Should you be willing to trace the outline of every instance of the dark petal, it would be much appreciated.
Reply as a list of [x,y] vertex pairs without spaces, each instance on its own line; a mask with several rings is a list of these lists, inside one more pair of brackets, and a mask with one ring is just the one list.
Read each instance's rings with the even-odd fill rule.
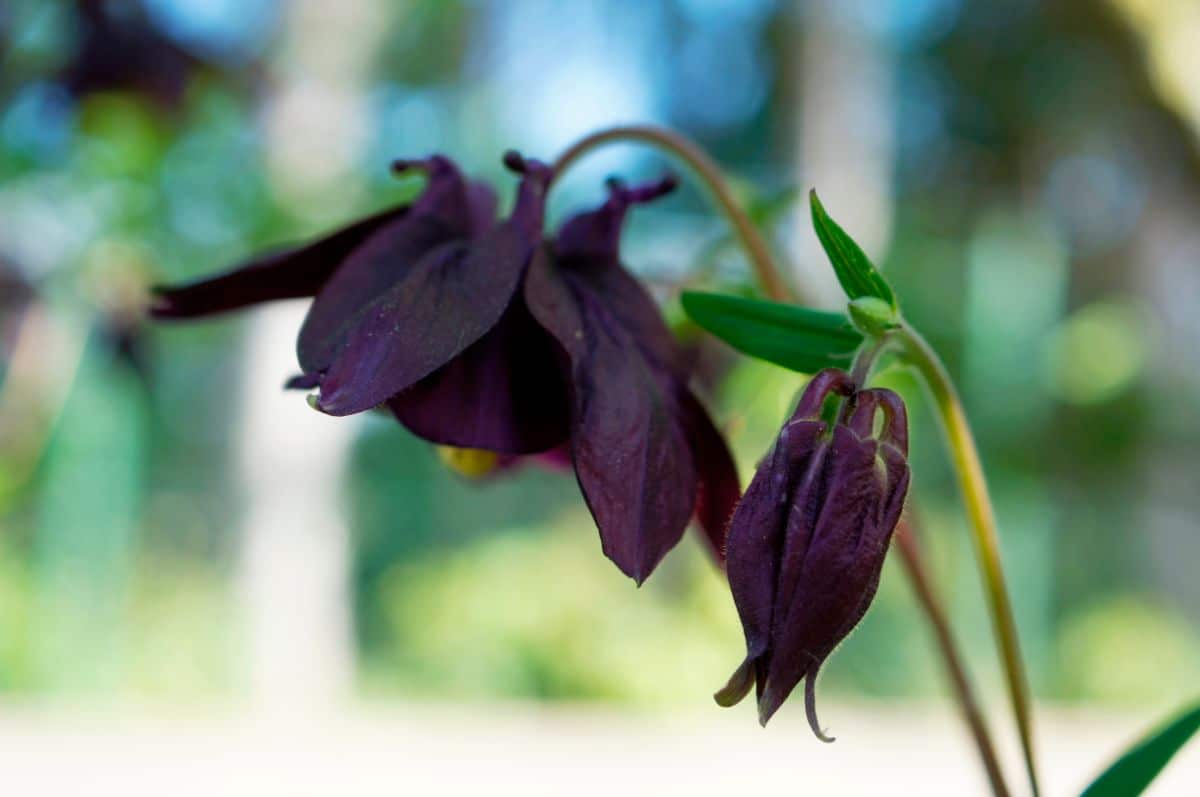
[[[796,494],[777,591],[771,638],[772,652],[766,690],[760,701],[760,717],[769,718],[810,669],[817,667],[849,631],[848,622],[856,622],[860,605],[883,561],[863,560],[859,543],[864,534],[872,534],[881,494],[875,463],[875,443],[860,441],[847,427],[837,426],[824,461],[823,483],[809,495]],[[814,518],[806,505],[819,505]],[[803,554],[794,552],[803,546]]]
[[422,159],[403,159],[392,162],[392,170],[397,173],[412,171],[424,172],[428,178],[425,189],[413,204],[413,214],[437,220],[458,237],[472,237],[488,231],[496,222],[496,195],[486,183],[466,179],[452,160],[439,154]]
[[496,224],[497,198],[495,193],[490,186],[485,183],[477,181],[471,181],[468,185],[468,191],[467,202],[469,210],[469,224],[471,237],[482,235]]
[[877,388],[870,391],[876,394],[879,405],[883,411],[885,422],[879,438],[882,442],[891,446],[902,456],[906,456],[908,451],[908,435],[907,414],[905,406],[901,398],[893,391],[881,388]]
[[525,454],[546,451],[567,441],[569,408],[566,388],[559,370],[557,346],[533,320],[521,299],[514,301],[498,324],[459,356],[387,401],[396,417],[415,434],[436,443],[513,454]]
[[607,202],[597,210],[576,215],[563,224],[553,244],[555,262],[558,267],[573,272],[599,295],[604,296],[613,314],[633,336],[647,355],[686,381],[688,370],[682,351],[664,320],[657,304],[642,284],[620,265],[618,248],[621,225],[630,206],[635,203],[648,201],[669,191],[675,185],[671,178],[658,183],[633,189],[614,186]]
[[424,160],[394,162],[393,171],[421,170],[428,173],[428,185],[401,223],[390,225],[366,240],[328,282],[317,297],[300,333],[298,352],[301,365],[309,373],[321,372],[328,368],[356,318],[401,280],[429,253],[454,242],[465,242],[476,233],[474,215],[495,210],[490,189],[467,182],[449,159],[435,156]]
[[637,341],[617,317],[607,299],[567,269],[557,269],[544,248],[534,255],[525,284],[526,301],[535,319],[556,338],[568,358],[572,396],[572,455],[580,487],[600,530],[603,550],[624,572],[640,584],[681,537],[695,504],[696,475],[683,421],[677,380],[640,351]]
[[[879,498],[872,500],[875,511],[849,525],[858,527],[857,543],[849,557],[836,557],[841,564],[829,564],[830,571],[842,571],[837,584],[821,583],[815,573],[806,569],[804,578],[813,584],[813,592],[820,596],[813,599],[807,609],[813,615],[823,615],[827,621],[805,632],[811,642],[804,649],[811,661],[806,671],[806,712],[814,734],[824,741],[832,741],[820,728],[815,711],[815,677],[822,663],[863,618],[875,596],[889,545],[900,516],[909,482],[909,468],[903,455],[890,444],[877,444],[873,441],[862,441],[862,449],[873,451],[875,488]],[[769,717],[790,691],[787,679],[771,674],[771,695],[760,702],[760,712]],[[796,645],[796,640],[784,634],[777,640],[781,650]],[[833,627],[832,622],[840,616],[840,621]],[[903,439],[904,431],[895,431]]]
[[693,461],[698,475],[698,486],[695,517],[718,561],[723,563],[725,556],[726,531],[740,496],[740,486],[736,465],[723,437],[714,425],[705,408],[691,392],[685,389],[681,393],[681,403],[688,435],[692,448]]
[[531,455],[518,455],[500,454],[497,460],[495,475],[499,476],[526,466],[535,466],[544,471],[564,474],[573,470],[569,440],[553,448]]
[[853,380],[846,372],[833,368],[827,368],[813,375],[808,382],[792,416],[792,420],[812,419],[819,418],[825,401],[831,393],[843,396],[852,395],[854,388]]
[[470,242],[447,236],[447,229],[433,217],[413,215],[407,227],[388,227],[362,245],[318,296],[300,334],[298,352],[303,370],[322,374],[318,409],[333,415],[346,415],[363,411],[394,396],[458,356],[495,326],[510,304],[538,237],[529,231],[539,229],[541,206],[526,198],[534,191],[523,184],[539,178],[526,176],[521,189],[522,205],[511,218]]
[[886,476],[886,482],[884,487],[885,497],[880,506],[880,514],[878,525],[890,535],[898,523],[902,512],[910,480],[910,471],[905,456],[888,444],[879,444],[879,454]]
[[731,588],[746,639],[749,659],[757,659],[768,651],[775,604],[779,557],[783,547],[792,490],[798,472],[803,473],[809,462],[818,454],[819,442],[826,425],[817,421],[791,422],[784,427],[770,455],[763,461],[735,510],[729,525],[726,549],[726,567]]
[[266,255],[218,276],[176,287],[157,287],[150,313],[157,318],[187,318],[220,313],[271,300],[310,297],[316,294],[351,252],[369,236],[387,224],[402,220],[408,209],[404,207],[397,207],[357,222],[308,245]]
[[604,260],[617,260],[622,225],[628,209],[634,205],[652,201],[673,191],[678,184],[673,176],[668,175],[657,182],[629,188],[614,180],[609,182],[609,199],[599,208],[590,212],[578,214],[564,222],[555,239],[559,255]]

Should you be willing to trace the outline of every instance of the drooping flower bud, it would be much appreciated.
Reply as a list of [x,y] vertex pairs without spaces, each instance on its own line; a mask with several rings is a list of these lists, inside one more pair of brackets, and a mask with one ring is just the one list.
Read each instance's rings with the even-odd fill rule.
[[[747,657],[715,699],[722,705],[734,705],[756,685],[760,720],[764,725],[802,679],[806,679],[806,709],[814,733],[824,741],[832,741],[820,730],[815,711],[815,679],[824,661],[861,619],[874,596],[890,539],[900,516],[909,481],[906,410],[899,396],[886,389],[857,390],[849,374],[831,368],[812,377],[793,416],[783,427],[771,454],[762,464],[731,519],[727,547],[728,576],[747,641]],[[822,409],[831,394],[842,397],[835,424],[822,420]],[[880,410],[884,419],[876,432],[876,416]]]

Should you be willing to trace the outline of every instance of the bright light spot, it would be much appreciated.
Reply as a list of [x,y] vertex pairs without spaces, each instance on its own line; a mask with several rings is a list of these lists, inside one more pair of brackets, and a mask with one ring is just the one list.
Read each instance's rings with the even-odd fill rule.
[[1114,398],[1128,388],[1144,369],[1148,352],[1147,318],[1145,313],[1129,304],[1116,301],[1094,303],[1078,311],[1065,321],[1051,336],[1047,350],[1045,377],[1049,391],[1064,401],[1077,404],[1095,404]]

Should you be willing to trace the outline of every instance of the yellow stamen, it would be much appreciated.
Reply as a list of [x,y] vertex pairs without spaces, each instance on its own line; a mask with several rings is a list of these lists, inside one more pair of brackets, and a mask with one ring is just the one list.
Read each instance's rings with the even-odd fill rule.
[[498,453],[486,450],[437,445],[435,448],[440,459],[447,468],[467,478],[477,479],[489,475],[496,467],[498,463]]

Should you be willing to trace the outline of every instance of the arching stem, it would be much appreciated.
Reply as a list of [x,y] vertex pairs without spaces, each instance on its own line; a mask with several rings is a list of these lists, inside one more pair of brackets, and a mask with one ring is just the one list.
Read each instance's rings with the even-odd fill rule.
[[706,186],[723,213],[733,226],[765,294],[775,301],[787,301],[795,298],[795,293],[772,258],[768,245],[751,220],[738,204],[726,180],[713,160],[691,141],[672,131],[658,127],[634,125],[608,128],[584,137],[562,153],[552,166],[555,181],[574,163],[590,151],[612,142],[639,142],[649,144],[678,159],[691,168]]

